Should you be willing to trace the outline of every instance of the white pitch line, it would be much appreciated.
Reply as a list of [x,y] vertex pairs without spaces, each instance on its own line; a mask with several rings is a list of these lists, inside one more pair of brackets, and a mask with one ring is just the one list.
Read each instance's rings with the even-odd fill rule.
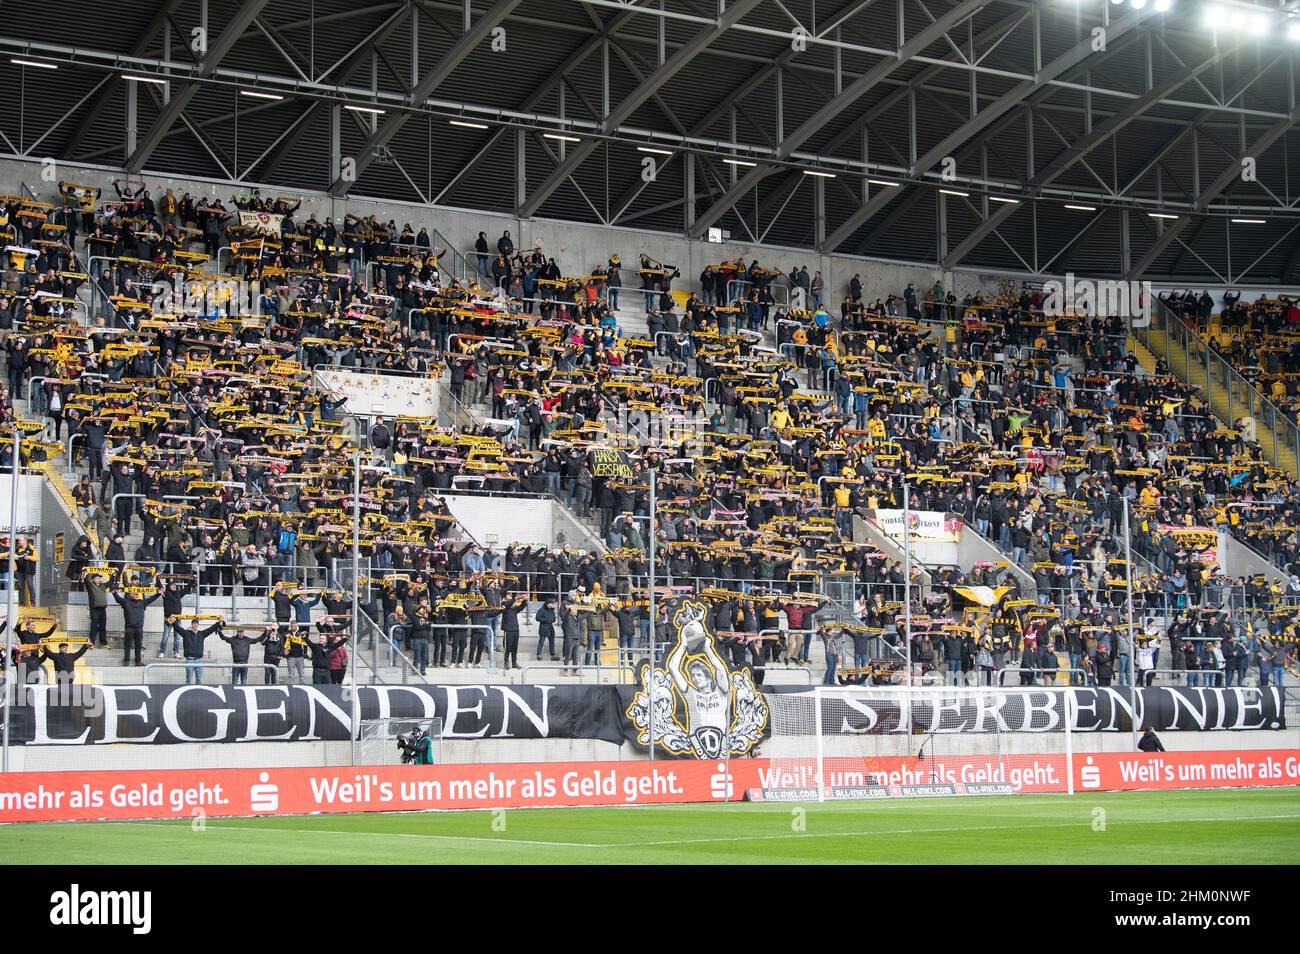
[[[213,823],[207,826],[204,831],[210,830],[262,832],[279,832],[297,834],[314,834],[358,836],[373,838],[392,838],[425,839],[482,842],[509,845],[531,845],[549,847],[560,847],[603,848],[605,844],[531,840],[511,838],[492,838],[480,836],[466,836],[445,834],[405,833],[324,829],[291,829],[275,827],[238,826]],[[181,824],[171,824],[155,822],[125,822],[120,824],[128,826],[181,829],[188,826]]]
[[[484,842],[501,845],[528,845],[557,848],[580,848],[601,849],[669,846],[815,838],[858,838],[878,836],[1006,830],[1057,829],[1085,827],[1088,823],[1082,820],[1069,823],[1040,825],[960,826],[840,832],[796,832],[777,834],[731,836],[708,838],[606,843],[584,843],[419,833],[390,833],[325,829],[290,829],[275,827],[238,826],[214,824],[208,827],[217,830],[334,835]],[[1208,818],[1135,820],[1131,824],[1180,824],[1225,821],[1221,816]],[[1232,818],[1233,822],[1244,822],[1300,818],[1300,814],[1280,814]],[[163,823],[120,823],[144,827],[179,828],[183,826]]]
[[[968,826],[859,831],[851,832],[795,832],[779,834],[633,842],[607,844],[602,847],[621,848],[682,845],[813,838],[830,838],[863,837],[933,833],[949,833],[979,831],[1081,828],[1090,824],[1085,819],[1069,823],[1042,825],[1014,825]],[[1225,821],[1222,816],[1212,818],[1143,820],[1134,820],[1131,824],[1180,824]],[[1281,814],[1230,819],[1235,822],[1300,818],[1300,814]]]
[[[823,813],[862,811],[868,808],[883,808],[887,805],[903,810],[909,807],[944,801],[936,798],[893,798],[886,800],[842,799],[818,803],[814,800],[798,802],[750,802],[746,801],[701,803],[644,803],[602,806],[584,806],[591,808],[616,808],[622,810],[656,810],[682,814],[716,814],[720,807],[756,813],[766,811],[788,814],[791,807],[801,807]],[[973,812],[984,816],[986,804],[1004,802],[1017,807],[1054,805],[1076,811],[1083,800],[1092,803],[1112,798],[1122,799],[1132,796],[1169,795],[1170,791],[1154,790],[1132,790],[1128,791],[1077,791],[1073,796],[1063,792],[1044,797],[1011,795],[950,797],[951,808],[958,813]],[[1243,789],[1188,789],[1175,792],[1182,801],[1214,798]],[[1251,797],[1300,797],[1296,786],[1288,786],[1287,790],[1257,789],[1249,790]],[[985,800],[978,804],[970,804],[972,799]]]

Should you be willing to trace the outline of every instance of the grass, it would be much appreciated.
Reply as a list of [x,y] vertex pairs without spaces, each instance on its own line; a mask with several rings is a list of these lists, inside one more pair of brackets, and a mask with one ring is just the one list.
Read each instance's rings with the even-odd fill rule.
[[51,823],[0,826],[0,854],[22,864],[57,858],[60,864],[173,864],[182,857],[189,864],[434,863],[602,863],[707,864],[866,863],[1215,864],[1230,856],[1238,863],[1293,863],[1300,854],[1300,787],[1274,789],[917,799],[829,804],[749,804],[385,814],[332,814],[207,820],[200,831],[189,822]]

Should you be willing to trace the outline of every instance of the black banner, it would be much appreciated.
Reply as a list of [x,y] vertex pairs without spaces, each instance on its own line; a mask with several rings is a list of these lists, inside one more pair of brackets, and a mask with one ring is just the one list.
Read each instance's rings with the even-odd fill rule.
[[589,461],[594,478],[611,478],[617,481],[630,481],[635,479],[637,472],[626,452],[610,449],[593,448],[589,453]]
[[[929,689],[909,696],[896,691],[864,689],[854,692],[828,692],[822,695],[821,720],[823,734],[881,734],[914,732],[967,733],[1006,732],[1044,733],[1062,730],[1068,706],[1074,732],[1128,732],[1150,728],[1158,731],[1272,730],[1286,728],[1283,696],[1279,689],[1154,687],[1146,688],[1101,687],[1063,690],[1029,689],[986,691]],[[805,689],[793,696],[783,692],[786,724],[815,725],[814,696]],[[790,706],[806,705],[806,712],[790,711]]]
[[[1029,688],[990,692],[928,690],[906,698],[897,691],[865,689],[822,694],[822,730],[828,735],[921,732],[1060,732],[1068,705],[1077,732],[1127,732],[1136,727],[1166,731],[1267,730],[1287,728],[1281,691],[1273,688],[1152,688],[1086,688],[1056,691]],[[60,699],[54,686],[24,686],[9,709],[12,744],[77,745],[124,743],[153,744],[268,741],[346,741],[350,736],[353,706],[349,686],[78,686],[73,699]],[[358,718],[442,718],[444,739],[594,739],[613,743],[636,742],[635,701],[645,691],[633,686],[454,685],[357,687]],[[758,701],[784,709],[780,723],[763,729],[780,733],[795,724],[811,735],[815,724],[813,691],[765,688]]]
[[[24,686],[22,704],[10,706],[11,743],[72,745],[120,743],[163,744],[198,742],[343,741],[349,740],[354,707],[350,687],[345,685],[213,686],[125,686],[81,687],[71,700],[60,698],[55,686]],[[619,692],[611,686],[487,685],[452,685],[436,686],[357,686],[356,715],[361,720],[384,718],[443,719],[443,739],[595,739],[621,744],[624,738]]]

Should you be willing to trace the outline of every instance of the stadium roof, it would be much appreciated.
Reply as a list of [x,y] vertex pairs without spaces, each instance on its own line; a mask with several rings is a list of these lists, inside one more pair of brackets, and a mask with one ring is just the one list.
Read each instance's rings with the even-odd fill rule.
[[1252,284],[1300,282],[1299,0],[1285,0],[1281,9],[1176,0],[878,0],[413,0],[360,4],[345,0],[151,0],[114,5],[68,0],[60,4],[8,3],[0,30],[0,76],[12,94],[0,100],[0,150],[11,156],[76,160],[150,173],[206,177],[680,233],[723,228],[735,239],[875,257],[1031,273],[1075,272]]

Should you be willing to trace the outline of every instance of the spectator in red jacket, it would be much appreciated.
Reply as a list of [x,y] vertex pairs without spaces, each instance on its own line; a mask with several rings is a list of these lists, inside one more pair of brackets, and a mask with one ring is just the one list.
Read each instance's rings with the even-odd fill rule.
[[786,603],[781,605],[786,615],[788,629],[787,644],[787,654],[783,661],[787,664],[800,664],[808,662],[811,640],[805,631],[811,628],[812,607],[795,603]]

